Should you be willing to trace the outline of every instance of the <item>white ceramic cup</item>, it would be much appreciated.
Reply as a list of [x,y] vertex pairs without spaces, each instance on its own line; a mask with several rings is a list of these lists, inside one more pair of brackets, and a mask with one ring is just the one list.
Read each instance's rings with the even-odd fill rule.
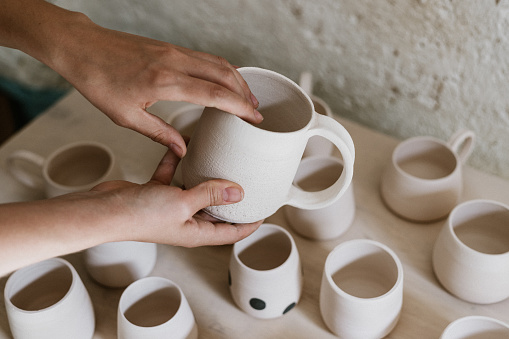
[[86,269],[93,279],[103,285],[110,287],[124,287],[141,278],[148,276],[153,269],[157,259],[157,245],[153,243],[129,241],[105,243],[88,249],[83,252]]
[[412,221],[423,222],[435,221],[445,218],[459,201],[463,188],[462,166],[469,156],[472,150],[474,142],[474,132],[466,130],[458,130],[447,143],[433,137],[425,136],[410,138],[400,143],[393,152],[391,160],[388,164],[381,178],[381,195],[388,208],[399,216]]
[[401,312],[403,299],[403,270],[400,260],[392,250],[383,244],[368,239],[358,239],[341,243],[333,249],[327,257],[323,274],[320,295],[320,309],[324,322],[333,333],[342,338],[361,338],[365,339],[385,337],[396,325]]
[[433,267],[436,275],[441,284],[452,294],[466,301],[481,304],[488,304],[501,301],[509,297],[509,207],[499,202],[478,199],[467,201],[454,208],[436,240],[432,256]]
[[16,150],[7,159],[7,169],[18,181],[31,188],[43,190],[48,198],[74,192],[86,191],[104,181],[122,179],[122,174],[111,149],[105,145],[94,141],[80,141],[61,146],[46,158],[27,150]]
[[[286,204],[301,208],[321,208],[333,203],[345,192],[352,180],[354,159],[354,147],[352,139],[344,127],[335,120],[315,112],[311,99],[299,86],[289,79],[277,73],[260,68],[249,67],[238,69],[260,103],[259,110],[264,117],[263,122],[255,126],[231,114],[209,107],[205,108],[188,147],[187,153],[183,160],[182,169],[184,184],[187,189],[212,178],[226,179],[237,183],[244,188],[244,200],[235,204],[208,207],[204,211],[219,219],[236,223],[252,222],[266,218]],[[320,135],[330,140],[337,146],[344,160],[344,171],[336,183],[327,189],[319,192],[305,192],[293,185],[292,182],[303,154],[308,139],[315,135]]]
[[[333,204],[323,208],[311,210],[302,209],[291,206],[284,206],[284,212],[287,220],[292,229],[301,235],[314,240],[324,240],[336,238],[343,234],[350,226],[354,220],[356,208],[352,183],[343,195]],[[343,170],[343,164],[342,160],[336,157],[324,155],[314,155],[303,159],[300,164],[294,180],[295,185],[306,191],[316,191],[325,189],[333,184],[341,174]]]
[[252,235],[234,244],[229,266],[229,285],[232,298],[241,310],[254,317],[265,319],[280,317],[290,311],[299,301],[303,284],[300,258],[294,241],[290,233],[281,227],[273,224],[262,224]]
[[170,280],[160,277],[148,277],[139,280],[128,286],[122,294],[118,305],[117,326],[117,334],[119,339],[165,339],[169,338],[182,339],[198,339],[198,328],[191,308],[184,294],[179,286]]
[[509,325],[497,319],[483,316],[467,316],[458,319],[450,323],[443,332],[440,339],[505,339],[509,338]]
[[[299,82],[299,86],[308,94],[311,99],[313,103],[314,108],[317,113],[333,118],[333,114],[331,109],[325,101],[319,97],[313,94],[313,77],[311,72],[306,71],[301,73]],[[314,136],[309,139],[303,154],[303,157],[306,157],[316,155],[330,155],[333,151],[335,145],[325,138],[318,136]]]
[[13,273],[7,281],[4,292],[4,297],[7,315],[12,335],[16,339],[91,339],[95,329],[95,321],[94,312],[91,300],[87,291],[74,267],[68,262],[59,258],[53,258],[23,268]]

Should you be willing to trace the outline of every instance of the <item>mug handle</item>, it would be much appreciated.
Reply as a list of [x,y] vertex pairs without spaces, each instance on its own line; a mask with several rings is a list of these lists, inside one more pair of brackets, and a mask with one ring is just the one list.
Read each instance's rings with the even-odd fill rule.
[[[36,189],[44,189],[44,180],[42,176],[42,171],[44,162],[44,158],[30,151],[24,150],[17,150],[7,157],[6,164],[7,168],[11,175],[15,178],[21,183],[28,187]],[[33,173],[26,170],[19,166],[18,162],[16,162],[20,160],[26,162],[38,168],[39,175]]]
[[472,130],[460,129],[452,135],[447,144],[458,156],[461,162],[461,163],[465,163],[468,158],[472,152],[474,144],[475,138],[475,134]]
[[293,184],[289,191],[289,198],[286,204],[303,209],[316,209],[325,207],[331,204],[338,199],[347,189],[351,183],[353,176],[355,153],[354,143],[348,131],[338,122],[334,119],[314,112],[310,128],[308,131],[308,139],[315,135],[321,136],[332,142],[339,150],[343,159],[343,170],[341,175],[335,183],[329,187],[323,190],[315,192],[307,192],[298,187]]

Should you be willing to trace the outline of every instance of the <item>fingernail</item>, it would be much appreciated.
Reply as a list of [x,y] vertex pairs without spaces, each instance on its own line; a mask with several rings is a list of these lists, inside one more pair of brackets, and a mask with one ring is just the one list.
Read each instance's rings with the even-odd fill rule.
[[259,104],[259,102],[256,97],[255,97],[253,93],[251,93],[251,100],[253,104],[254,107],[257,108]]
[[223,190],[223,200],[226,202],[238,202],[242,200],[243,198],[243,194],[241,190],[235,187],[229,187]]
[[254,114],[256,122],[260,123],[261,122],[265,119],[264,118],[260,112],[256,110],[254,110]]
[[175,144],[170,144],[170,146],[169,146],[173,153],[174,153],[180,158],[182,158],[184,154],[184,153],[181,147]]

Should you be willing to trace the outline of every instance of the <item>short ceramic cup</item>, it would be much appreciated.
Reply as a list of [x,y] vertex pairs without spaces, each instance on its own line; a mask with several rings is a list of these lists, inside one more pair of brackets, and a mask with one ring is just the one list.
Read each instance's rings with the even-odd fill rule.
[[184,294],[179,286],[170,280],[160,277],[148,277],[139,280],[128,286],[122,294],[118,305],[117,324],[117,334],[119,339],[160,339],[173,338],[198,339],[198,328],[191,308]]
[[[329,106],[324,100],[317,96],[313,94],[313,78],[312,73],[307,71],[301,73],[299,82],[299,86],[308,94],[312,101],[316,112],[319,114],[333,118],[333,113]],[[312,136],[309,140],[304,151],[303,157],[306,157],[316,155],[329,155],[333,152],[334,146],[330,141],[320,136]]]
[[383,244],[370,240],[358,239],[341,243],[333,249],[327,257],[323,274],[319,301],[322,317],[325,323],[332,332],[342,338],[361,338],[365,339],[385,337],[396,325],[401,312],[403,299],[403,270],[400,260],[392,250]]
[[299,301],[303,283],[300,259],[295,242],[290,233],[281,227],[273,224],[262,224],[252,235],[234,244],[229,265],[229,285],[232,298],[241,310],[254,317],[265,319],[280,317],[290,311]]
[[154,243],[130,241],[123,241],[121,242],[115,242],[105,243],[88,249],[83,252],[84,260],[86,269],[93,279],[103,285],[110,287],[124,287],[139,279],[148,276],[153,269],[155,265],[157,257],[157,245]]
[[465,316],[467,317],[460,318],[450,323],[443,332],[440,339],[505,339],[509,338],[509,325],[499,320],[493,318],[482,316]]
[[412,221],[421,222],[430,222],[445,218],[459,201],[463,187],[462,166],[469,156],[472,150],[474,142],[474,132],[466,130],[460,130],[453,135],[447,143],[435,138],[427,136],[410,138],[400,143],[393,152],[391,160],[388,164],[381,178],[381,195],[388,208],[399,216]]
[[435,274],[442,285],[452,294],[466,301],[481,304],[487,304],[499,302],[509,297],[509,207],[499,202],[478,199],[467,201],[454,208],[436,240],[432,256],[432,261]]
[[7,281],[4,292],[4,297],[8,320],[13,337],[17,339],[91,339],[94,333],[95,323],[94,311],[91,300],[87,291],[74,267],[68,262],[59,258],[54,258],[31,265],[14,272]]
[[[320,209],[311,210],[301,209],[295,207],[289,206],[284,207],[285,216],[291,228],[301,235],[314,240],[324,240],[336,238],[343,234],[350,226],[354,220],[356,208],[352,183],[345,193],[335,202],[331,205]],[[316,191],[325,189],[334,183],[341,174],[343,170],[343,165],[342,160],[336,157],[323,155],[315,155],[303,159],[300,164],[294,180],[295,185],[306,191]]]
[[[264,117],[263,123],[252,125],[236,116],[214,108],[205,108],[189,144],[187,153],[182,162],[183,181],[186,188],[191,188],[211,178],[231,180],[244,188],[244,198],[241,202],[233,204],[207,207],[205,211],[216,218],[233,223],[244,223],[257,221],[270,216],[284,205],[313,209],[324,207],[333,203],[345,192],[352,180],[355,153],[352,139],[344,127],[335,120],[315,112],[311,99],[296,83],[277,73],[259,68],[249,67],[238,69],[259,101],[259,111]],[[337,182],[327,189],[319,192],[305,192],[291,184],[296,172],[308,140],[313,135],[321,135],[335,144],[344,159],[344,170]]]
[[[74,192],[86,191],[104,181],[122,179],[122,174],[113,154],[109,147],[95,141],[80,141],[62,146],[53,152],[46,158],[27,150],[18,150],[12,153],[7,159],[7,168],[18,181],[31,188],[43,190],[48,198]],[[36,167],[37,171],[29,170]]]

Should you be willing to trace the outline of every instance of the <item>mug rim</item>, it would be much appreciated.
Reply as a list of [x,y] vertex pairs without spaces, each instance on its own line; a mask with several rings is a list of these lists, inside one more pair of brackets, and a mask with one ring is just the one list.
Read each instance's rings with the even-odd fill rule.
[[471,316],[466,316],[458,318],[450,322],[446,327],[442,333],[440,338],[442,339],[446,339],[447,338],[443,336],[449,333],[446,332],[453,330],[455,326],[464,322],[467,322],[471,320],[481,320],[496,324],[501,326],[509,331],[509,324],[506,323],[498,319],[492,317],[481,315],[469,315]]

